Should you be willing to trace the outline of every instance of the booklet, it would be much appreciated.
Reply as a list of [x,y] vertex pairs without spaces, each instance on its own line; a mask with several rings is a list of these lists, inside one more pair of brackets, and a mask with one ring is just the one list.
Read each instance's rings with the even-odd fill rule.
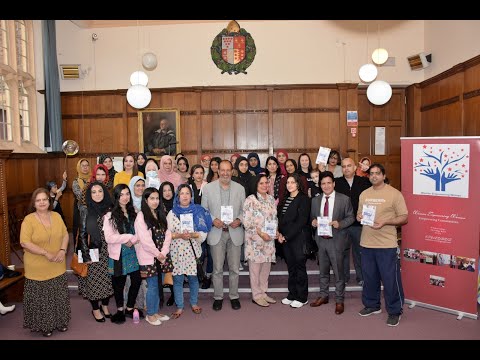
[[221,206],[221,218],[220,220],[226,224],[229,224],[233,222],[233,206]]
[[180,214],[181,231],[182,233],[187,232],[191,233],[194,232],[193,214],[189,213],[191,214]]
[[277,221],[265,221],[264,230],[265,234],[266,232],[273,240],[276,236],[277,228]]
[[317,217],[317,234],[320,236],[327,236],[332,237],[332,227],[333,226],[329,225],[330,221],[329,217],[319,217],[321,216]]
[[331,149],[329,148],[324,147],[320,147],[318,152],[316,160],[316,164],[320,164],[321,163],[326,164],[328,163],[328,159]]
[[373,226],[374,224],[376,210],[376,206],[372,205],[363,205],[362,211],[362,215],[363,217],[360,223],[363,225]]

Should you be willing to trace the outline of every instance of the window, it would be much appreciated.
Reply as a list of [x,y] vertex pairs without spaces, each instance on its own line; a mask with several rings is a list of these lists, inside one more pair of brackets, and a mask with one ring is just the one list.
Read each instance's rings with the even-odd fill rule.
[[0,20],[0,64],[4,64],[8,65],[8,48],[7,43],[8,35],[6,23],[6,20]]
[[16,45],[17,65],[17,69],[23,72],[28,73],[27,48],[27,37],[25,24],[25,20],[15,20],[15,35]]
[[0,149],[12,149],[19,152],[38,152],[38,141],[37,126],[36,103],[35,70],[33,58],[33,32],[34,22],[30,20],[0,20]]
[[29,110],[29,103],[28,94],[24,86],[22,81],[19,81],[19,102],[20,124],[20,132],[22,141],[30,141],[30,131]]
[[10,92],[7,84],[4,80],[4,76],[0,75],[0,140],[8,141],[12,141],[12,134],[11,113],[11,109],[9,105],[10,103]]

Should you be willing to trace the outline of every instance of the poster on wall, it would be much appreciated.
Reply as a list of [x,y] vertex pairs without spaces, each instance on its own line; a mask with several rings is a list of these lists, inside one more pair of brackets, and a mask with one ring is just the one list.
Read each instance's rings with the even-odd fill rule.
[[472,166],[480,161],[480,137],[430,137],[426,138],[401,138],[402,174],[402,189],[409,211],[408,223],[402,227],[401,260],[403,282],[406,301],[471,318],[477,318],[477,292],[480,219],[478,215],[478,204],[480,200],[480,187],[471,186],[480,175],[480,166]]

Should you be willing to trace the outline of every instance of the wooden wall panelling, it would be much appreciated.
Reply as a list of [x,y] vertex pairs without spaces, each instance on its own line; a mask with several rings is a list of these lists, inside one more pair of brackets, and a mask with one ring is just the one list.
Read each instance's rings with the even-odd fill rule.
[[464,136],[476,136],[480,135],[480,96],[479,96],[464,100],[464,116],[465,122]]
[[6,172],[7,168],[7,160],[10,156],[12,152],[11,150],[0,150],[0,219],[0,237],[2,240],[0,243],[0,262],[5,265],[10,264],[10,251],[9,218],[9,211],[7,197],[8,192]]
[[458,102],[452,104],[431,109],[422,113],[422,129],[421,136],[462,136],[463,134],[460,103]]
[[465,69],[463,78],[464,80],[464,92],[469,92],[474,91],[480,89],[480,65],[476,65]]

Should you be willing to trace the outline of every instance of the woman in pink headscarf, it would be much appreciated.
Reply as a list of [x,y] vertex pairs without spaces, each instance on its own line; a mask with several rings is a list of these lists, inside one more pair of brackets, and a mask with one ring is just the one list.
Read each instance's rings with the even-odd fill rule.
[[367,157],[363,157],[358,164],[356,172],[356,175],[364,177],[369,177],[368,170],[371,164],[371,160]]
[[282,149],[278,149],[280,150],[277,150],[276,157],[278,161],[280,166],[280,170],[282,175],[285,176],[287,175],[287,172],[285,168],[285,163],[288,158],[288,152]]
[[168,181],[174,185],[175,191],[179,185],[185,183],[185,182],[181,175],[174,171],[172,158],[168,155],[163,155],[160,160],[160,164],[158,172],[158,176],[161,183]]

